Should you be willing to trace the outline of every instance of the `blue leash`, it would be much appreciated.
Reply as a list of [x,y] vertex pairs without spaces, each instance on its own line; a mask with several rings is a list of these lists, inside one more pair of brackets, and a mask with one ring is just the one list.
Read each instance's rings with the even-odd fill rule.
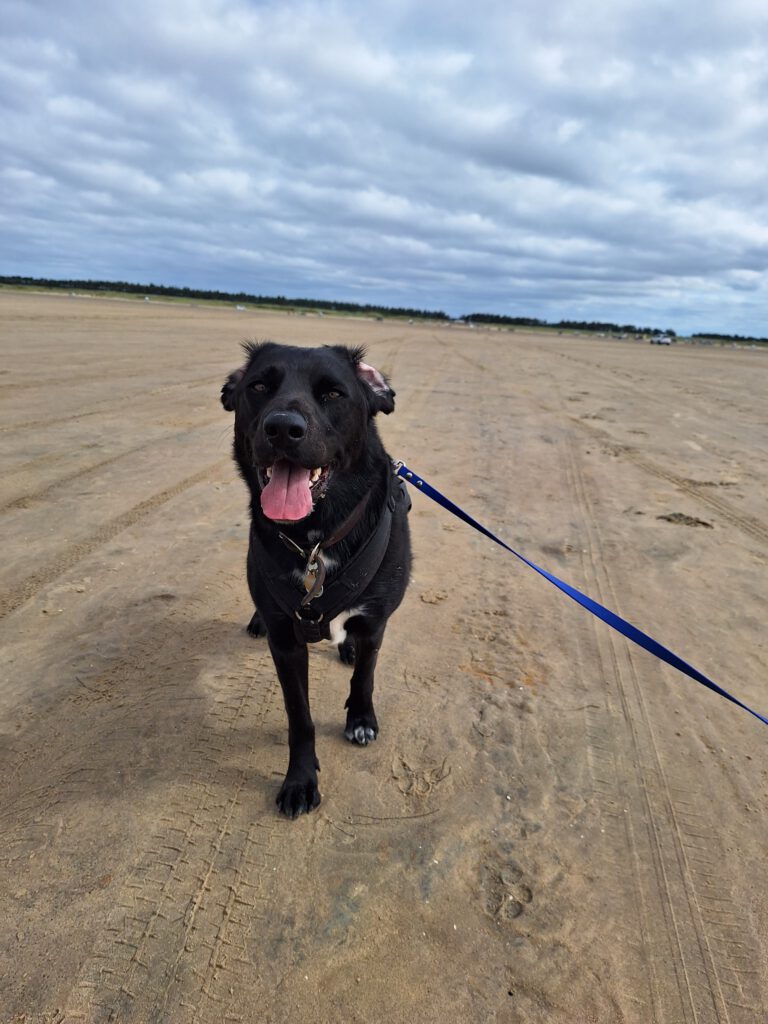
[[444,508],[511,553],[597,617],[626,637],[655,656],[748,712],[764,724],[768,725],[768,719],[746,705],[671,651],[630,623],[573,587],[538,566],[516,551],[399,461],[395,461],[394,466],[395,474],[413,485]]

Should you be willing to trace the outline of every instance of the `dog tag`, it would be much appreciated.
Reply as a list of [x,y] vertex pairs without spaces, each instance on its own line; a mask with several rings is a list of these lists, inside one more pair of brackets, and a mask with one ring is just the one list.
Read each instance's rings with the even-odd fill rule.
[[316,582],[317,577],[315,572],[309,571],[303,580],[303,584],[307,592],[311,592]]
[[322,596],[323,590],[322,582],[317,590],[313,593],[318,583],[319,567],[317,563],[311,563],[307,568],[307,572],[303,580],[303,584],[308,594],[312,593],[313,599]]

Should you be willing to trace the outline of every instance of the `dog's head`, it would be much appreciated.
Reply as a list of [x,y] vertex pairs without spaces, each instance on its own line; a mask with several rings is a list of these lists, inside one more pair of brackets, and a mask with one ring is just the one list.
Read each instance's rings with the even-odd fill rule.
[[243,366],[229,375],[220,394],[224,408],[235,413],[235,454],[249,481],[259,489],[261,509],[267,518],[277,522],[296,522],[310,515],[316,502],[333,483],[334,476],[353,466],[363,453],[372,418],[378,411],[389,415],[394,409],[394,392],[383,375],[363,361],[364,350],[340,346],[306,349],[267,342],[246,345],[247,360]]

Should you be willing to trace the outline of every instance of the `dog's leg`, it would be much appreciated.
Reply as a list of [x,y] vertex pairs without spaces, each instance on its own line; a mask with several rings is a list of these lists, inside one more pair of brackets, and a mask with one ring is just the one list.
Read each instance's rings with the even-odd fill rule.
[[355,646],[354,641],[351,637],[347,637],[346,639],[337,645],[338,647],[339,658],[343,664],[354,665],[355,661]]
[[384,624],[371,633],[365,628],[354,629],[355,645],[355,668],[351,680],[349,697],[345,705],[347,709],[347,719],[344,736],[351,742],[364,746],[378,737],[378,725],[373,704],[374,674],[380,646],[384,635]]
[[268,640],[283,694],[289,725],[289,764],[287,774],[276,799],[277,804],[282,813],[291,818],[310,811],[319,805],[321,799],[318,787],[317,772],[320,766],[315,753],[315,731],[310,712],[308,690],[308,654],[306,645],[297,642],[291,622],[287,622],[270,631]]
[[258,610],[255,611],[249,623],[246,628],[249,635],[257,638],[266,635],[266,629]]

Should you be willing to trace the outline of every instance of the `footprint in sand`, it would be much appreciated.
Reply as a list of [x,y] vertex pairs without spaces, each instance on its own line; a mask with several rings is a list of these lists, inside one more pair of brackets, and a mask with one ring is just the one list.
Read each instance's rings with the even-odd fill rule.
[[510,862],[504,865],[492,862],[486,862],[481,865],[480,885],[483,895],[483,907],[486,914],[495,920],[511,920],[521,915],[526,905],[532,903],[533,891],[523,880],[523,872],[517,864]]

